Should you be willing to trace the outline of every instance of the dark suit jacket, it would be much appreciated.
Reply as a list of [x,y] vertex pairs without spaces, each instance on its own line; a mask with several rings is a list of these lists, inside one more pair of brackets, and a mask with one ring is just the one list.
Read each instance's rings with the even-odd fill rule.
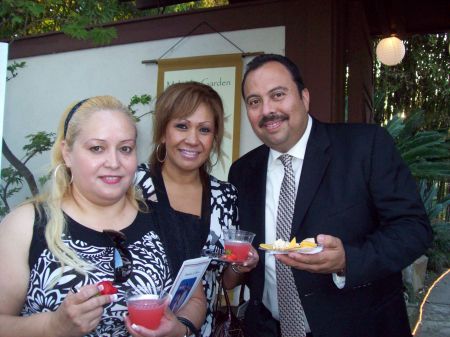
[[[346,284],[342,291],[335,286],[331,274],[316,274],[292,269],[307,318],[314,336],[358,337],[371,336],[411,336],[402,293],[403,287],[401,270],[423,254],[432,241],[431,228],[414,180],[395,147],[393,140],[385,130],[375,125],[339,124],[325,124],[314,120],[307,147],[297,194],[291,237],[296,237],[297,241],[320,234],[326,234],[339,237],[344,245],[346,257]],[[265,190],[269,147],[262,145],[245,155],[233,164],[228,179],[238,188],[240,228],[256,233],[254,247],[265,241]],[[264,283],[264,253],[260,252],[260,263],[249,276],[250,301],[246,314],[246,323],[250,331],[258,332]]]

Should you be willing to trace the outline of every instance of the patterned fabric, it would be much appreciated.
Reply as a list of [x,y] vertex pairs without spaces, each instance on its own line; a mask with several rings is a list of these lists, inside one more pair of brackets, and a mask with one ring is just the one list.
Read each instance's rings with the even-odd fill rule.
[[[68,227],[68,234],[63,236],[63,241],[83,259],[94,266],[93,270],[88,271],[86,275],[81,275],[72,268],[67,267],[62,270],[52,253],[48,249],[43,236],[46,222],[43,218],[35,221],[33,237],[30,249],[30,277],[26,300],[21,312],[24,317],[41,312],[55,311],[62,302],[72,287],[78,288],[104,280],[113,280],[113,271],[111,263],[113,259],[113,248],[109,239],[103,233],[87,228],[66,216]],[[152,215],[147,213],[139,213],[131,225],[121,231],[127,236],[127,246],[133,257],[133,273],[127,281],[121,284],[114,284],[118,289],[118,301],[105,306],[101,321],[96,330],[86,336],[112,336],[116,337],[129,336],[122,318],[127,309],[124,295],[127,290],[141,285],[161,287],[169,291],[173,283],[168,267],[165,249],[154,229]],[[63,277],[58,278],[61,272]],[[57,282],[53,285],[55,278]]]
[[[281,334],[284,337],[306,337],[304,313],[298,292],[295,283],[292,271],[290,267],[276,260],[277,292],[280,318]],[[279,158],[283,164],[285,172],[281,187],[277,215],[277,223],[276,227],[277,237],[286,241],[290,240],[291,227],[295,203],[295,178],[292,166],[292,156],[287,154],[283,154]]]
[[[237,209],[237,192],[235,188],[232,184],[220,181],[214,177],[210,175],[210,193],[203,193],[204,197],[208,195],[210,200],[201,204],[208,210],[202,209],[202,216],[208,213],[208,219],[203,219],[209,227],[209,231],[203,248],[214,251],[214,249],[224,249],[222,230],[224,228],[235,228],[238,216]],[[213,317],[213,308],[217,293],[218,281],[218,275],[223,271],[224,263],[212,261],[209,266],[203,278],[203,283],[208,304],[207,309],[207,313],[205,322],[201,328],[201,337],[209,337],[211,333]],[[147,164],[141,164],[138,168],[136,179],[137,184],[141,189],[144,197],[150,208],[156,204],[168,198],[165,194],[165,189],[159,191],[155,186],[155,174],[152,172]],[[188,215],[174,210],[169,207],[168,211],[172,212],[175,217],[185,220],[187,215],[198,219],[198,217],[192,215]],[[173,226],[185,226],[185,223],[179,221]]]

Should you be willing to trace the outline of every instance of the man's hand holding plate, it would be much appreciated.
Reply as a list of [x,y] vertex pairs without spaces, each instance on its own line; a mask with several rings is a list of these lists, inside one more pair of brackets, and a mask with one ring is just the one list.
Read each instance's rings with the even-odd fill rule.
[[321,234],[317,236],[317,243],[323,246],[323,250],[321,252],[314,254],[303,254],[295,252],[291,252],[285,255],[279,254],[274,255],[279,261],[294,268],[314,273],[321,273],[326,274],[337,273],[341,273],[345,268],[346,263],[345,258],[345,251],[342,242],[339,238],[328,235]]

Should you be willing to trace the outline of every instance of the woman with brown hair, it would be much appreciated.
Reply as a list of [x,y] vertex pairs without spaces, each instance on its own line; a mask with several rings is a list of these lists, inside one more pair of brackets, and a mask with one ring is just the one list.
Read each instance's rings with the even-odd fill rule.
[[[139,165],[137,181],[143,192],[144,198],[150,208],[154,210],[167,242],[175,242],[170,254],[171,271],[177,272],[184,259],[199,257],[202,250],[216,251],[224,249],[222,230],[226,228],[235,228],[238,218],[236,189],[229,183],[220,181],[209,173],[213,165],[210,158],[214,156],[218,162],[221,157],[221,145],[224,132],[224,113],[221,98],[214,89],[207,85],[196,82],[175,83],[167,88],[157,100],[154,117],[153,132],[154,149],[147,164]],[[223,272],[224,286],[228,288],[235,286],[242,274],[249,271],[256,266],[259,258],[257,252],[252,248],[247,260],[242,264],[224,268],[224,264],[213,260],[204,276],[204,285],[208,304],[206,321],[201,330],[201,336],[210,337],[213,317],[213,306],[217,291],[217,276]]]

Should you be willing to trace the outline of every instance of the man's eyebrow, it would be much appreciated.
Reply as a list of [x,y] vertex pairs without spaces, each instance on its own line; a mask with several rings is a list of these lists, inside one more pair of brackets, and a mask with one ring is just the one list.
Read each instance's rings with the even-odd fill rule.
[[251,98],[258,97],[260,97],[260,95],[254,94],[250,94],[249,96],[245,97],[245,101],[247,101]]
[[[268,91],[268,94],[271,94],[277,91],[281,91],[285,92],[289,90],[289,88],[284,86],[278,86],[273,88]],[[246,97],[245,96],[245,101],[247,101],[251,98],[257,97],[257,98],[261,97],[260,95],[256,94],[251,94]]]
[[288,91],[289,89],[287,87],[283,86],[278,86],[274,88],[273,87],[270,91],[269,89],[269,93],[273,93],[273,92],[281,90],[284,91]]

